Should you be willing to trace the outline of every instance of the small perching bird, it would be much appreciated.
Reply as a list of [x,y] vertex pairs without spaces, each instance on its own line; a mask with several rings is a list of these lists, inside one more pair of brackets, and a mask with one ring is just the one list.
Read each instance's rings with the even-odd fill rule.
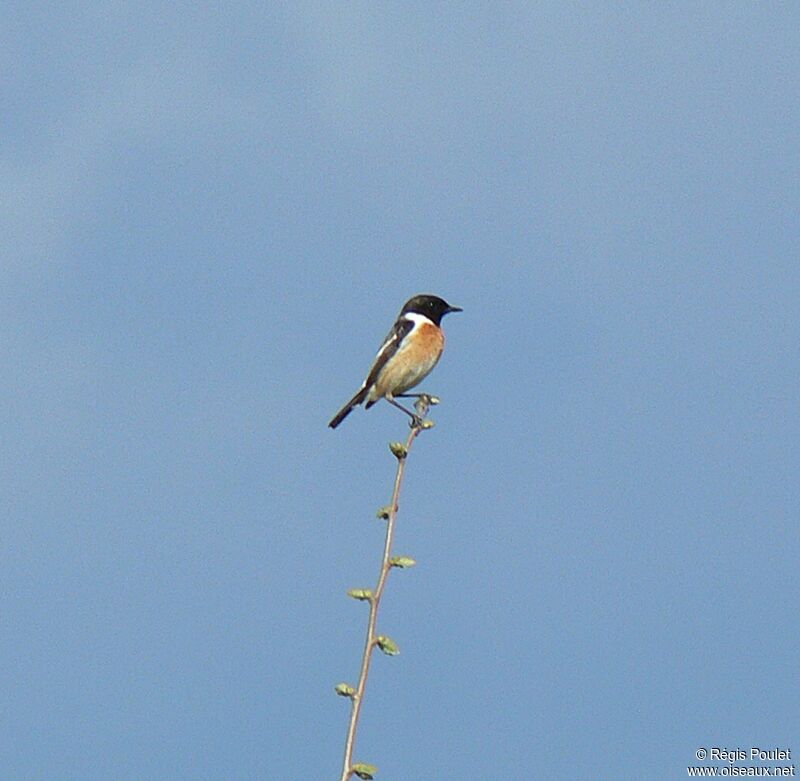
[[367,410],[382,397],[417,421],[417,416],[396,401],[396,398],[419,396],[405,392],[419,384],[435,367],[444,349],[445,339],[440,323],[445,314],[462,311],[435,295],[421,294],[413,297],[407,301],[381,347],[364,382],[355,394],[330,421],[329,427],[336,428],[353,409],[365,401]]

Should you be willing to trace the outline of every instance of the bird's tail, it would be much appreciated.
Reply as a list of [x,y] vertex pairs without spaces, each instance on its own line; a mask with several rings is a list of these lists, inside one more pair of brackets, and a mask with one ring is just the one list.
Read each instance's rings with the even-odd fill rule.
[[367,389],[363,386],[341,409],[327,425],[334,430],[347,416],[355,407],[362,403],[367,394]]

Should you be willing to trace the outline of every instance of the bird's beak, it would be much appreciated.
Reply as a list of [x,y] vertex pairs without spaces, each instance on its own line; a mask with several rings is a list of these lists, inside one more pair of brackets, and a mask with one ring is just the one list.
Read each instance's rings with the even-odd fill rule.
[[449,306],[447,310],[447,313],[459,312],[463,312],[462,308],[453,306]]

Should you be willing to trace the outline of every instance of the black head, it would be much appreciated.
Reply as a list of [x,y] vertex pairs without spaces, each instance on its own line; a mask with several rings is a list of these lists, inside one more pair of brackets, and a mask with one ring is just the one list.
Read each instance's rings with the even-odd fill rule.
[[423,315],[428,318],[438,326],[443,316],[449,313],[462,311],[461,308],[452,306],[442,299],[436,296],[427,294],[421,294],[415,296],[406,302],[401,312],[401,316],[408,313],[417,313]]

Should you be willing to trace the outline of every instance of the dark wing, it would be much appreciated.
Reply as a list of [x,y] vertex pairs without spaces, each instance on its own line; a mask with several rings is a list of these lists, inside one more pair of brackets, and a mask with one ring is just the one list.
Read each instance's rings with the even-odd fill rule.
[[[335,428],[347,417],[354,407],[363,402],[383,368],[393,355],[395,355],[405,336],[413,329],[415,323],[411,321],[404,318],[397,321],[387,335],[370,369],[369,375],[356,393],[328,424],[330,428]],[[371,406],[372,402],[368,402],[367,407]]]
[[389,333],[387,335],[373,363],[363,387],[369,389],[376,381],[379,374],[388,361],[394,356],[403,340],[411,331],[414,327],[415,323],[407,319],[403,318],[396,321]]

